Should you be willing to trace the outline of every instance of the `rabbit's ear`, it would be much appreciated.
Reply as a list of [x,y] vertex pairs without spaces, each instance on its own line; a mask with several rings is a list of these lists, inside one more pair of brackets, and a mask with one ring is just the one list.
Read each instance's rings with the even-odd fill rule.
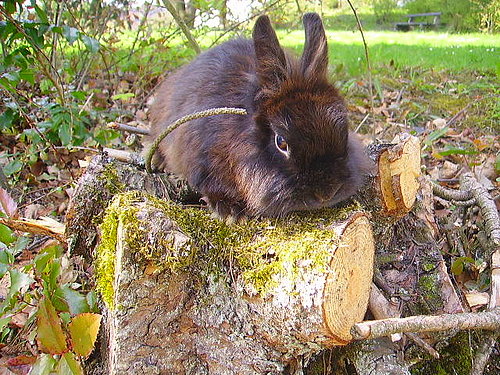
[[254,27],[253,34],[254,45],[257,61],[257,75],[260,83],[264,88],[273,90],[278,88],[285,79],[287,75],[285,54],[279,44],[277,36],[271,25],[269,17],[265,15],[258,17]]
[[321,19],[317,13],[306,13],[303,17],[303,21],[305,32],[305,45],[301,60],[301,69],[303,74],[307,77],[314,77],[321,78],[326,77],[328,62],[328,52],[327,41],[324,28]]

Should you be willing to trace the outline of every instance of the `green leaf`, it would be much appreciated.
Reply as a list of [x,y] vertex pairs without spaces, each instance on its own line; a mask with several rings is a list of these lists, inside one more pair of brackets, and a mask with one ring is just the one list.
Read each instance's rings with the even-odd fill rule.
[[61,326],[61,321],[54,307],[48,298],[43,297],[39,304],[39,308],[37,314],[37,339],[43,351],[52,354],[64,354],[67,350],[66,337]]
[[460,148],[450,147],[445,150],[438,152],[438,154],[442,156],[457,155],[471,155],[478,154],[479,152],[475,150],[471,149],[466,149]]
[[47,354],[40,354],[31,369],[29,373],[29,375],[50,375],[54,368],[57,362],[56,361],[51,355]]
[[121,93],[123,94],[119,94],[113,95],[111,99],[114,100],[122,100],[132,98],[136,95],[133,93]]
[[72,91],[71,94],[75,99],[82,101],[86,100],[87,96],[87,93],[83,91]]
[[66,122],[62,122],[58,129],[58,133],[59,139],[60,139],[63,146],[67,146],[71,142],[72,136],[72,129],[70,123]]
[[73,315],[89,312],[90,310],[86,300],[85,296],[78,292],[72,289],[68,285],[64,285],[64,286],[57,288],[53,297],[56,298],[66,306],[68,311]]
[[22,169],[23,165],[23,164],[20,160],[16,159],[14,159],[14,160],[6,164],[3,168],[3,173],[4,173],[6,177],[8,177],[18,172]]
[[0,116],[0,130],[9,129],[13,127],[14,120],[15,118],[15,114],[13,110],[11,109],[6,109]]
[[37,255],[34,259],[35,269],[38,275],[41,275],[46,269],[47,263],[53,259],[53,254],[51,254],[47,252],[43,252],[43,253]]
[[87,293],[86,298],[87,303],[91,311],[95,312],[98,311],[97,300],[97,295],[95,291],[89,291],[91,292]]
[[3,264],[10,265],[13,263],[15,258],[14,257],[12,253],[9,249],[4,249],[0,250],[0,263]]
[[98,333],[102,316],[100,314],[84,313],[74,317],[68,328],[71,338],[73,350],[75,353],[86,358],[92,352]]
[[63,27],[62,25],[62,34],[71,46],[79,37],[80,33],[77,29],[64,25]]
[[466,264],[474,264],[474,260],[470,257],[457,257],[453,262],[451,266],[451,270],[453,274],[458,275],[462,273],[464,269]]
[[23,70],[19,72],[19,74],[20,78],[32,84],[36,83],[35,82],[35,75],[33,71],[29,70]]
[[88,36],[84,34],[81,34],[80,36],[83,43],[86,47],[89,52],[93,53],[97,53],[99,50],[100,46],[99,42],[95,39]]
[[9,306],[15,303],[15,299],[17,295],[25,290],[34,280],[27,274],[16,269],[9,269],[10,283],[9,290],[5,299],[0,306],[0,315],[9,308]]
[[17,83],[20,81],[20,77],[19,72],[15,71],[11,71],[3,74],[3,77],[7,79],[8,81],[12,82]]
[[449,127],[445,126],[445,127],[436,130],[432,132],[425,138],[424,143],[425,144],[430,146],[435,141],[447,134]]
[[34,7],[35,11],[37,14],[39,18],[42,23],[49,24],[49,21],[47,15],[44,10],[37,5],[35,3]]
[[10,322],[12,317],[9,316],[9,317],[0,318],[0,331],[1,333],[4,329]]
[[16,12],[16,1],[11,0],[7,0],[5,3],[5,8],[7,13],[11,15]]
[[84,375],[83,369],[80,364],[76,359],[73,353],[67,351],[60,359],[56,369],[56,374],[65,375]]
[[14,235],[12,230],[8,227],[2,224],[0,224],[0,242],[4,243],[4,244],[8,245],[15,241],[16,239],[16,237]]

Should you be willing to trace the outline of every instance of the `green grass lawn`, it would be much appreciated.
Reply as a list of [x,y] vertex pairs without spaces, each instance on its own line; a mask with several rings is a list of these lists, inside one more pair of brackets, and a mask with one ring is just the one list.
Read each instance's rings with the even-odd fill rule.
[[[434,68],[440,70],[448,69],[454,71],[466,70],[500,74],[500,39],[498,35],[472,34],[453,34],[434,32],[423,32],[367,31],[365,35],[369,50],[372,67],[391,64],[397,67],[413,67]],[[342,64],[350,75],[359,75],[365,71],[364,52],[361,36],[359,32],[342,31],[328,31],[327,35],[329,43],[330,57],[330,65]],[[301,51],[303,43],[303,31],[299,30],[291,32],[280,31],[278,33],[282,45],[297,51]]]

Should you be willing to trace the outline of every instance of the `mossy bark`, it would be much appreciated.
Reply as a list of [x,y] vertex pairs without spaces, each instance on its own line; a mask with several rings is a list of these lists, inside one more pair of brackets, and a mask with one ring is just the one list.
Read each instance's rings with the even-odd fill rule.
[[[333,344],[348,342],[350,325],[363,318],[366,309],[374,247],[368,222],[358,206],[312,214],[297,214],[283,220],[251,220],[241,226],[229,225],[209,217],[209,213],[164,202],[135,192],[116,195],[101,225],[103,240],[97,249],[96,270],[98,285],[107,307],[106,342],[107,373],[112,374],[146,371],[162,374],[279,374],[296,357],[309,356]],[[332,300],[342,308],[329,316]],[[340,268],[332,262],[344,262]],[[353,237],[352,231],[360,235]]]

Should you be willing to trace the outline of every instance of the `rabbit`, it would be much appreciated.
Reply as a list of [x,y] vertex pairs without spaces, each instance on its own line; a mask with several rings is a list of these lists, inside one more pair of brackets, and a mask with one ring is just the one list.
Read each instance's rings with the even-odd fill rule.
[[263,15],[258,18],[253,29],[252,40],[242,38],[228,41],[201,54],[190,63],[170,75],[160,86],[150,109],[151,126],[150,141],[154,140],[171,122],[187,114],[215,107],[235,107],[247,109],[248,115],[222,115],[198,119],[182,125],[171,133],[161,142],[154,160],[155,167],[178,175],[186,179],[190,186],[200,192],[205,202],[220,218],[265,217],[281,217],[292,211],[314,209],[331,206],[352,196],[361,186],[371,167],[363,146],[355,134],[349,132],[346,106],[338,91],[327,79],[328,52],[326,35],[319,14],[309,12],[303,16],[305,35],[305,46],[300,60],[282,50],[268,16]]

